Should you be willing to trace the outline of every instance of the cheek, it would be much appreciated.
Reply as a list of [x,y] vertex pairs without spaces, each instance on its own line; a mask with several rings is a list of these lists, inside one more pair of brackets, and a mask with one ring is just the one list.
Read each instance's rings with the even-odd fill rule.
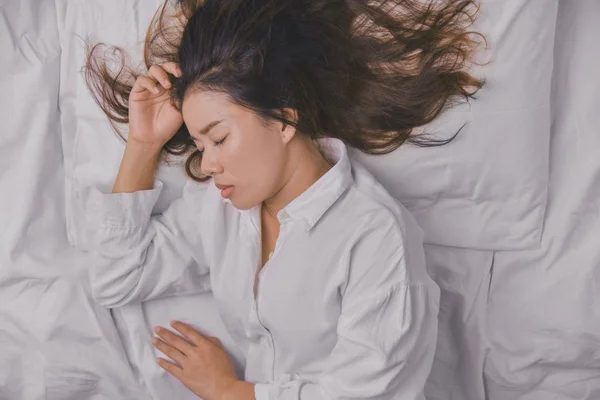
[[247,140],[242,140],[238,141],[232,142],[224,162],[230,167],[232,174],[241,175],[252,180],[254,176],[268,168],[269,162],[268,152],[264,145],[261,145],[259,142]]
[[268,195],[276,184],[279,169],[281,169],[281,156],[277,156],[281,152],[280,145],[270,136],[270,132],[267,133],[262,130],[248,128],[241,134],[232,135],[232,140],[224,153],[222,164],[225,170],[236,180],[238,184],[244,187],[244,193],[252,198],[256,198]]

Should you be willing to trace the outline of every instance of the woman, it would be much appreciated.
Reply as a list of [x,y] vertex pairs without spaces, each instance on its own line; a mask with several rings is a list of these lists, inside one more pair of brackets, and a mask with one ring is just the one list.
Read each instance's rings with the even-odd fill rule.
[[[176,294],[212,291],[226,327],[246,357],[245,378],[240,381],[218,339],[206,336],[179,322],[172,325],[182,336],[158,327],[154,345],[174,362],[159,359],[159,364],[204,400],[248,399],[421,399],[436,345],[439,290],[426,273],[421,230],[409,213],[358,163],[348,158],[346,144],[373,154],[388,153],[407,141],[426,146],[447,143],[412,134],[414,128],[427,124],[455,99],[469,98],[482,84],[463,70],[472,57],[475,41],[465,29],[475,11],[473,1],[425,4],[421,1],[303,0],[208,0],[179,4],[178,24],[165,27],[165,7],[150,30],[146,45],[147,74],[110,74],[102,61],[90,54],[86,79],[97,100],[112,120],[130,124],[126,150],[111,194],[92,189],[84,196],[95,231],[93,239],[97,260],[90,270],[93,295],[106,308]],[[162,186],[154,175],[163,153],[190,154],[185,167],[190,179],[181,198],[160,215],[150,216]]]

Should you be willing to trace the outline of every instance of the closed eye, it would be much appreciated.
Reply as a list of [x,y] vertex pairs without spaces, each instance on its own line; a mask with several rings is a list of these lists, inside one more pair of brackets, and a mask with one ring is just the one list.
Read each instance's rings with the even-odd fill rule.
[[218,146],[222,145],[227,137],[227,136],[225,137],[221,140],[217,142],[215,142],[215,145]]

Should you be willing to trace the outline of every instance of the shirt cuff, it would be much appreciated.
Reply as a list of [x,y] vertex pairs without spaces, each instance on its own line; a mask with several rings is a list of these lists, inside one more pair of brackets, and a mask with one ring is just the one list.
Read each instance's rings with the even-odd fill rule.
[[88,209],[95,226],[106,227],[124,227],[133,228],[144,227],[148,222],[154,206],[158,199],[164,184],[160,181],[155,181],[154,188],[149,190],[144,190],[131,193],[103,193],[100,189],[93,187],[86,188]]
[[254,395],[256,399],[257,400],[269,400],[270,398],[270,393],[272,385],[271,384],[257,383],[254,386]]

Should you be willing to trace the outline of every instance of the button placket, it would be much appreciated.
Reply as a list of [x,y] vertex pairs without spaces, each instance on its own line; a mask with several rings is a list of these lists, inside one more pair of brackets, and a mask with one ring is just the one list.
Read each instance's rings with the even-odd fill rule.
[[271,333],[264,325],[261,320],[259,308],[259,296],[261,292],[260,288],[263,277],[262,275],[270,261],[269,259],[264,267],[260,269],[261,250],[261,229],[260,225],[256,226],[254,221],[249,222],[254,225],[250,230],[253,244],[253,254],[255,261],[255,266],[254,279],[251,283],[252,287],[251,291],[252,295],[251,306],[249,318],[249,322],[252,330],[260,337],[255,345],[261,350],[259,354],[264,354],[270,350],[269,356],[266,355],[262,363],[267,371],[270,370],[270,380],[274,379],[275,362],[274,343]]
[[[263,267],[256,276],[256,285],[257,289],[255,293],[253,304],[257,321],[262,329],[266,345],[268,349],[264,349],[265,351],[270,350],[271,356],[271,379],[274,379],[276,370],[276,349],[273,336],[267,327],[266,328],[262,322],[260,314],[259,302],[261,294],[265,291],[260,288],[264,285],[265,273],[273,266],[269,267],[272,261],[273,256],[277,255],[285,240],[286,234],[286,229],[288,228],[289,216],[284,211],[281,215],[280,226],[280,232],[275,244],[274,250],[269,258]],[[257,250],[257,270],[260,265],[260,250]],[[260,249],[261,245],[261,238],[259,233],[256,248]]]

